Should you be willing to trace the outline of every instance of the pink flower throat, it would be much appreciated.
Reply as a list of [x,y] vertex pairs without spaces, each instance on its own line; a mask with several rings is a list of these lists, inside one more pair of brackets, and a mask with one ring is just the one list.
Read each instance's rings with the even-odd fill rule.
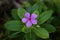
[[28,18],[28,20],[31,20],[31,18]]

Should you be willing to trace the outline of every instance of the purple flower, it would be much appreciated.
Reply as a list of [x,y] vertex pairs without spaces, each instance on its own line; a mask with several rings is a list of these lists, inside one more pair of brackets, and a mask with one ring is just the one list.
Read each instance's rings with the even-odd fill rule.
[[37,15],[33,13],[31,16],[30,13],[27,12],[25,15],[25,16],[22,20],[23,23],[27,23],[26,24],[27,27],[31,27],[33,23],[34,24],[37,24],[37,19],[36,21]]

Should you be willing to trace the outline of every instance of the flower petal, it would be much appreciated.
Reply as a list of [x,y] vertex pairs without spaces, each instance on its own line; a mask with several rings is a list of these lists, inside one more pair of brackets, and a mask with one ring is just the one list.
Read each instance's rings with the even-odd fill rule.
[[32,20],[33,19],[37,18],[37,15],[33,13],[31,16]]
[[25,15],[25,17],[30,18],[30,13],[27,12]]
[[37,24],[37,20],[31,20],[32,24]]
[[23,18],[22,21],[24,23],[28,22],[27,21],[27,18]]
[[27,27],[31,27],[32,25],[31,21],[28,21],[26,24]]

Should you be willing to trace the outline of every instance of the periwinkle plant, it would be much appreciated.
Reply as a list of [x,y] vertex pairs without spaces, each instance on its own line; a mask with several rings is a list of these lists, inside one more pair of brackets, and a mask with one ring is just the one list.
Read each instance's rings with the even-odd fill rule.
[[[52,14],[53,14],[53,10],[45,10],[46,11],[40,12],[42,10],[43,4],[41,5],[39,3],[35,3],[33,6],[31,6],[31,8],[30,8],[30,5],[28,7],[25,7],[29,9],[29,12],[27,11],[27,9],[24,9],[24,8],[18,8],[18,9],[14,9],[12,10],[12,16],[14,19],[13,21],[12,20],[5,23],[5,26],[7,30],[11,31],[24,32],[26,35],[25,35],[25,39],[27,40],[28,39],[29,40],[29,39],[36,39],[37,38],[36,35],[41,38],[46,39],[46,38],[49,38],[49,33],[55,32],[55,30],[56,30],[54,26],[52,26],[51,24],[47,24],[47,22],[46,21],[52,17]],[[29,34],[33,34],[35,38],[32,37],[32,35]],[[40,27],[37,27],[37,26],[40,26]],[[18,33],[14,35],[17,35]],[[36,8],[36,6],[38,7]],[[31,38],[29,38],[31,36]],[[41,10],[40,7],[41,7]],[[33,32],[33,33],[30,33]],[[32,9],[30,10],[30,9]],[[25,23],[27,23],[25,24]],[[32,25],[32,24],[34,24]],[[39,5],[40,5],[40,6]],[[41,6],[42,6],[42,7]],[[29,9],[30,8],[30,9]],[[48,26],[47,25],[48,25]],[[29,38],[29,39],[28,39]]]

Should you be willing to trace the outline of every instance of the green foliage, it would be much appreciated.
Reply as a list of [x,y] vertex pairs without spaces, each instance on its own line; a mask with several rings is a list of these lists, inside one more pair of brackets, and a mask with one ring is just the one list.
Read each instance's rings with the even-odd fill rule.
[[[24,37],[22,36],[18,38],[23,38],[23,40],[26,39],[26,40],[35,40],[39,38],[43,38],[38,40],[46,39],[49,38],[49,33],[52,33],[56,31],[56,28],[53,25],[50,24],[52,22],[53,19],[52,19],[51,22],[50,22],[50,19],[53,13],[53,11],[57,11],[53,9],[50,9],[52,7],[53,8],[52,6],[50,8],[48,6],[50,6],[50,3],[52,4],[53,1],[54,1],[55,5],[56,5],[56,8],[58,13],[58,15],[60,11],[59,10],[60,5],[58,4],[59,3],[53,0],[53,1],[52,0],[29,0],[29,2],[28,1],[22,2],[23,6],[19,8],[17,8],[12,10],[11,14],[14,19],[14,20],[12,20],[5,23],[4,27],[5,26],[5,27],[8,31],[13,31],[14,33],[10,34],[10,35],[8,35],[9,38],[15,38],[17,35],[20,35],[18,33],[22,32],[23,33],[25,34]],[[33,25],[30,28],[27,28],[24,23],[22,23],[22,18],[24,18],[25,17],[25,14],[26,12],[29,12],[31,15],[33,13],[37,14],[38,16],[37,16],[37,21],[38,21],[37,25]],[[49,2],[48,5],[44,3]],[[56,20],[60,18],[57,18]],[[47,23],[49,21],[50,23]],[[58,23],[59,21],[57,22]],[[58,5],[57,4],[58,4]],[[21,19],[21,20],[20,20]],[[49,20],[48,20],[49,19]],[[53,23],[54,24],[54,23]],[[17,32],[16,32],[17,31]],[[22,34],[23,35],[23,34]],[[21,40],[21,39],[20,40]]]
[[23,26],[20,21],[14,20],[13,21],[9,21],[5,23],[5,26],[7,30],[14,31],[21,31],[21,30]]
[[38,4],[40,3],[35,3],[34,5],[27,7],[27,11],[31,13],[32,13],[36,10],[38,10],[40,5]]
[[56,29],[53,25],[49,24],[43,24],[41,27],[45,28],[49,33],[55,32],[56,30]]
[[39,27],[41,28],[33,28],[33,32],[39,37],[44,39],[49,38],[49,34],[48,31],[43,28]]
[[22,8],[18,8],[18,10],[17,11],[19,12],[17,12],[19,17],[20,18],[22,19],[24,16],[26,12],[26,10]]
[[47,10],[49,11],[44,11],[41,15],[40,13],[39,23],[40,25],[47,21],[52,15],[53,11],[51,10]]
[[13,9],[12,12],[12,17],[17,20],[19,20],[19,18],[17,14],[18,14],[17,11],[17,9]]
[[25,26],[22,28],[22,32],[27,33],[29,33],[31,31],[32,27],[28,28]]
[[32,13],[36,10],[38,10],[39,6],[38,2],[37,4],[36,2],[32,7],[30,13]]

